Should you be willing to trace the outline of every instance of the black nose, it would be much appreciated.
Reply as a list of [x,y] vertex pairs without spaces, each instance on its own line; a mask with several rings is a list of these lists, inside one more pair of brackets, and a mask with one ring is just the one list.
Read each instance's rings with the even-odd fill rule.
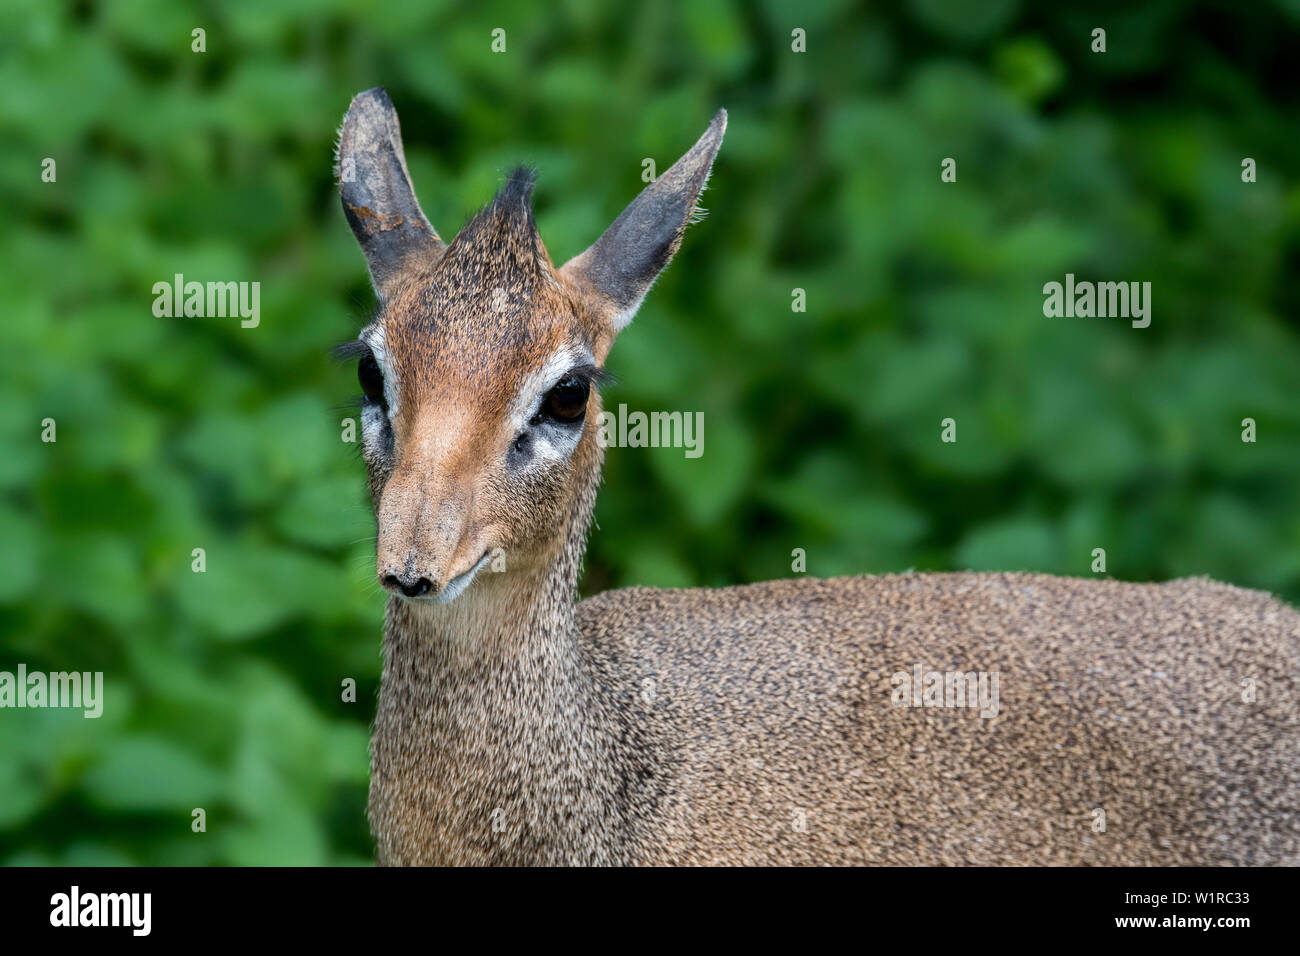
[[421,577],[413,582],[402,581],[395,575],[389,574],[384,576],[383,581],[384,585],[390,589],[396,589],[406,596],[411,597],[422,596],[431,590],[432,584],[427,578]]

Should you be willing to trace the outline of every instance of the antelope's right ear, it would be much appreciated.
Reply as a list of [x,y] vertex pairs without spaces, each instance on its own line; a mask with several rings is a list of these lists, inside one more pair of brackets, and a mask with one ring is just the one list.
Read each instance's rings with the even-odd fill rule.
[[685,228],[692,220],[700,193],[704,188],[726,128],[727,111],[719,110],[698,142],[671,167],[640,193],[591,247],[564,265],[560,274],[575,284],[593,306],[603,327],[605,346],[631,321],[648,289],[679,248]]
[[403,270],[434,260],[445,247],[418,205],[406,164],[397,114],[385,90],[377,87],[355,96],[341,126],[335,166],[344,212],[366,258],[375,290],[381,299],[387,298]]

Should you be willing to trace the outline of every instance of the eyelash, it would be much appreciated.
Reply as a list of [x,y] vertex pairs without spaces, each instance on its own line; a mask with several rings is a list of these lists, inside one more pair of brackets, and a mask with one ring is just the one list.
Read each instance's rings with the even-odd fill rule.
[[[544,395],[538,410],[529,421],[529,425],[535,427],[549,418],[561,425],[574,425],[584,419],[591,388],[613,381],[613,377],[604,369],[591,364],[574,367]],[[361,406],[372,405],[379,407],[387,421],[387,401],[383,390],[385,377],[370,348],[361,339],[352,339],[337,346],[332,350],[337,358],[346,360],[354,356],[358,357],[357,373],[363,389]],[[582,410],[571,417],[547,412],[548,405],[558,389],[569,382],[584,389],[581,399]],[[379,395],[371,395],[366,389],[366,377],[372,374],[378,376]],[[520,435],[515,442],[516,447],[526,446],[525,435]],[[373,372],[367,372],[367,364],[373,368]],[[372,381],[370,391],[376,391]]]

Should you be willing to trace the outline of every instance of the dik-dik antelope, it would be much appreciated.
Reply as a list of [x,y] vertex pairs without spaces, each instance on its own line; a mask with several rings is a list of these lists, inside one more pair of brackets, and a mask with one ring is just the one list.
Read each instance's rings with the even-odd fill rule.
[[[584,253],[555,269],[533,223],[531,174],[521,171],[447,244],[420,211],[406,165],[397,117],[387,94],[376,88],[355,98],[341,129],[337,165],[345,214],[361,246],[382,308],[354,344],[363,396],[363,450],[377,525],[377,575],[388,597],[369,811],[381,864],[1276,864],[1300,861],[1300,764],[1295,707],[1300,614],[1267,595],[1200,579],[1149,585],[1022,574],[945,573],[780,581],[711,590],[622,589],[574,603],[604,453],[596,431],[603,366],[613,343],[680,244],[725,133],[721,110],[695,145],[643,191]],[[934,707],[933,681],[900,692],[899,679],[921,669],[1001,678],[993,709]],[[505,572],[486,567],[503,554]]]

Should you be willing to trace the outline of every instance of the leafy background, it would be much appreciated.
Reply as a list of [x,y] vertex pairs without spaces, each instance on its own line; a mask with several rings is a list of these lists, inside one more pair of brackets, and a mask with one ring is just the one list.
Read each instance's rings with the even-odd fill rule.
[[[611,450],[583,591],[630,584],[719,585],[791,574],[791,549],[804,547],[811,575],[923,569],[1022,569],[1088,575],[1092,547],[1106,547],[1111,575],[1138,581],[1201,573],[1300,600],[1300,344],[1295,323],[1300,226],[1295,50],[1300,3],[1023,4],[1017,0],[913,0],[873,11],[844,0],[619,4],[594,0],[414,4],[9,0],[0,14],[0,184],[7,223],[0,234],[0,668],[104,670],[109,698],[101,720],[59,710],[0,712],[0,863],[363,864],[372,854],[363,812],[383,599],[372,582],[372,527],[354,447],[339,441],[355,372],[328,359],[327,347],[354,335],[372,305],[362,261],[338,208],[329,170],[335,129],[353,93],[384,84],[401,110],[412,173],[430,219],[449,235],[521,159],[541,167],[537,217],[557,261],[579,252],[639,189],[643,157],[665,169],[724,104],[731,124],[699,225],[612,355],[612,405],[705,412],[705,456],[689,461],[676,449]],[[1153,324],[1138,332],[1121,320],[1043,318],[1041,286],[1065,275],[1153,283]],[[192,279],[261,281],[262,323],[153,317],[151,285],[178,272]],[[1108,29],[1108,53],[1089,52],[1092,27]],[[958,159],[958,183],[939,183],[942,158]],[[957,419],[958,443],[938,441],[940,419]],[[359,703],[339,700],[343,677],[359,681]],[[791,28],[807,30],[807,54],[790,52]],[[191,808],[207,809],[207,833],[191,833]],[[57,159],[57,183],[39,181],[42,158]],[[192,28],[207,29],[207,53],[190,52]],[[57,443],[38,440],[43,418],[57,419]],[[1241,183],[1244,156],[1258,161],[1258,183]],[[1258,443],[1239,440],[1245,416],[1258,421]],[[192,548],[206,548],[207,573],[190,572]],[[507,53],[489,51],[495,27],[507,29]],[[791,312],[793,288],[807,290],[807,312]]]

